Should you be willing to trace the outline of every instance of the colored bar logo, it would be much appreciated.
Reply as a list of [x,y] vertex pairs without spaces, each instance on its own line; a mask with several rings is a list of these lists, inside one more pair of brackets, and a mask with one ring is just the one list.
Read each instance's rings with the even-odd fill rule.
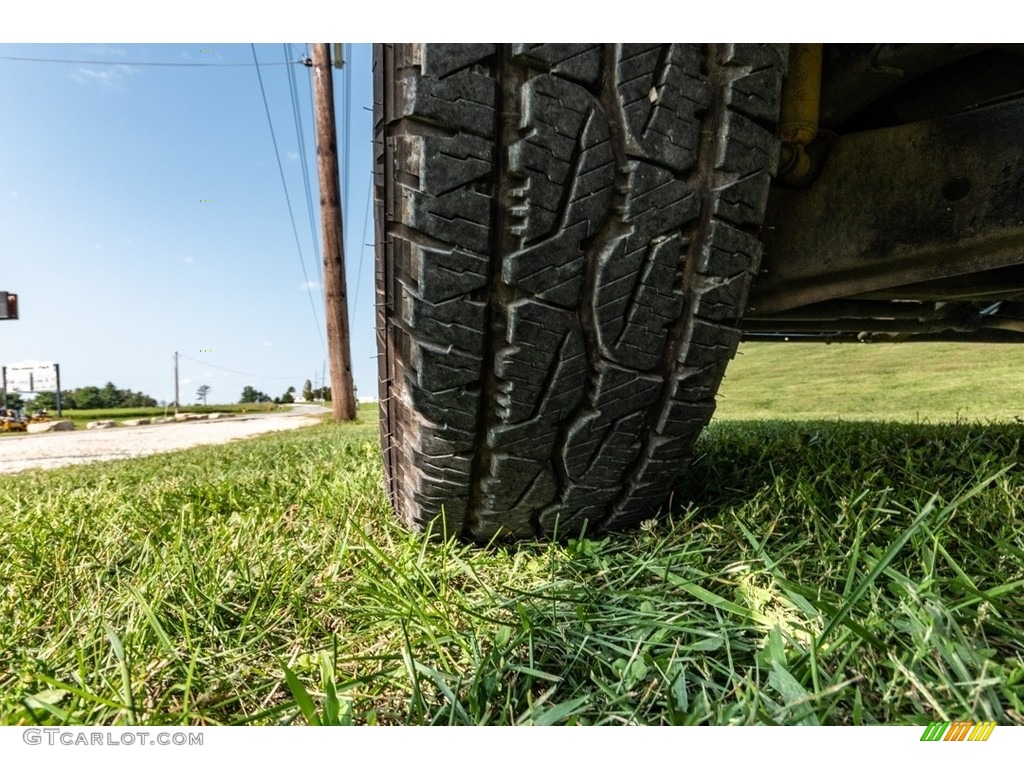
[[987,741],[996,725],[995,721],[987,721],[975,723],[971,721],[931,722],[926,728],[920,739],[922,741]]

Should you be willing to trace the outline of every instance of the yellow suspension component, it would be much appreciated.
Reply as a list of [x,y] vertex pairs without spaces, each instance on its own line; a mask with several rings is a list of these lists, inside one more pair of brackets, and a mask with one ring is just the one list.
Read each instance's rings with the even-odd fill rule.
[[788,73],[783,86],[778,133],[782,143],[779,173],[778,178],[785,183],[799,183],[808,177],[812,169],[812,161],[804,149],[817,137],[821,94],[822,44],[790,44]]

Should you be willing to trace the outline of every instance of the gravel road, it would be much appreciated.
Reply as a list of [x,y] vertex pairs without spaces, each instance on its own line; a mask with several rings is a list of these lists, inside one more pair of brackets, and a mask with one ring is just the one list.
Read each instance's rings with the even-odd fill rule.
[[209,421],[205,420],[134,427],[119,427],[103,430],[79,430],[0,438],[0,473],[13,473],[36,468],[44,468],[136,457],[183,449],[199,445],[223,443],[264,433],[292,429],[316,423],[321,415],[330,411],[315,405],[299,405],[289,411],[235,416],[221,420]]

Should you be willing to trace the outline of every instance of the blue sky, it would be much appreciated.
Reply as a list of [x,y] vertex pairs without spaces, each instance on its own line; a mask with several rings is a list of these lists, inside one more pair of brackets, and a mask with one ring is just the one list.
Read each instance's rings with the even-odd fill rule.
[[[306,55],[306,44],[259,44],[255,47],[293,211],[305,270],[296,245],[250,44],[2,44],[0,57],[74,60],[80,64],[0,60],[0,273],[0,289],[18,293],[21,319],[0,324],[0,362],[7,366],[29,358],[60,363],[63,388],[113,383],[166,400],[173,399],[173,352],[181,352],[181,402],[193,402],[198,385],[210,385],[210,402],[235,402],[246,384],[275,396],[320,374],[324,360],[319,207],[309,68],[294,62]],[[342,153],[347,129],[350,161],[344,223],[354,377],[359,396],[376,395],[373,277],[372,214],[367,206],[371,175],[372,82],[370,45],[351,46],[351,109],[346,121],[342,70],[333,70]],[[294,73],[311,188],[315,241],[312,235],[287,69]],[[142,66],[151,63],[243,66]]]

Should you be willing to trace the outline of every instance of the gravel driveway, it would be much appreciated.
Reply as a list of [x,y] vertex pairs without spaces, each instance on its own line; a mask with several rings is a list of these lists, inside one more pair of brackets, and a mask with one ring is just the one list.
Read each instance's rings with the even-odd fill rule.
[[67,465],[136,457],[188,448],[199,445],[223,443],[264,433],[292,429],[317,423],[320,416],[330,410],[317,406],[301,405],[289,411],[239,416],[213,421],[197,421],[99,430],[44,433],[0,439],[0,473],[13,473],[36,468],[51,468]]

